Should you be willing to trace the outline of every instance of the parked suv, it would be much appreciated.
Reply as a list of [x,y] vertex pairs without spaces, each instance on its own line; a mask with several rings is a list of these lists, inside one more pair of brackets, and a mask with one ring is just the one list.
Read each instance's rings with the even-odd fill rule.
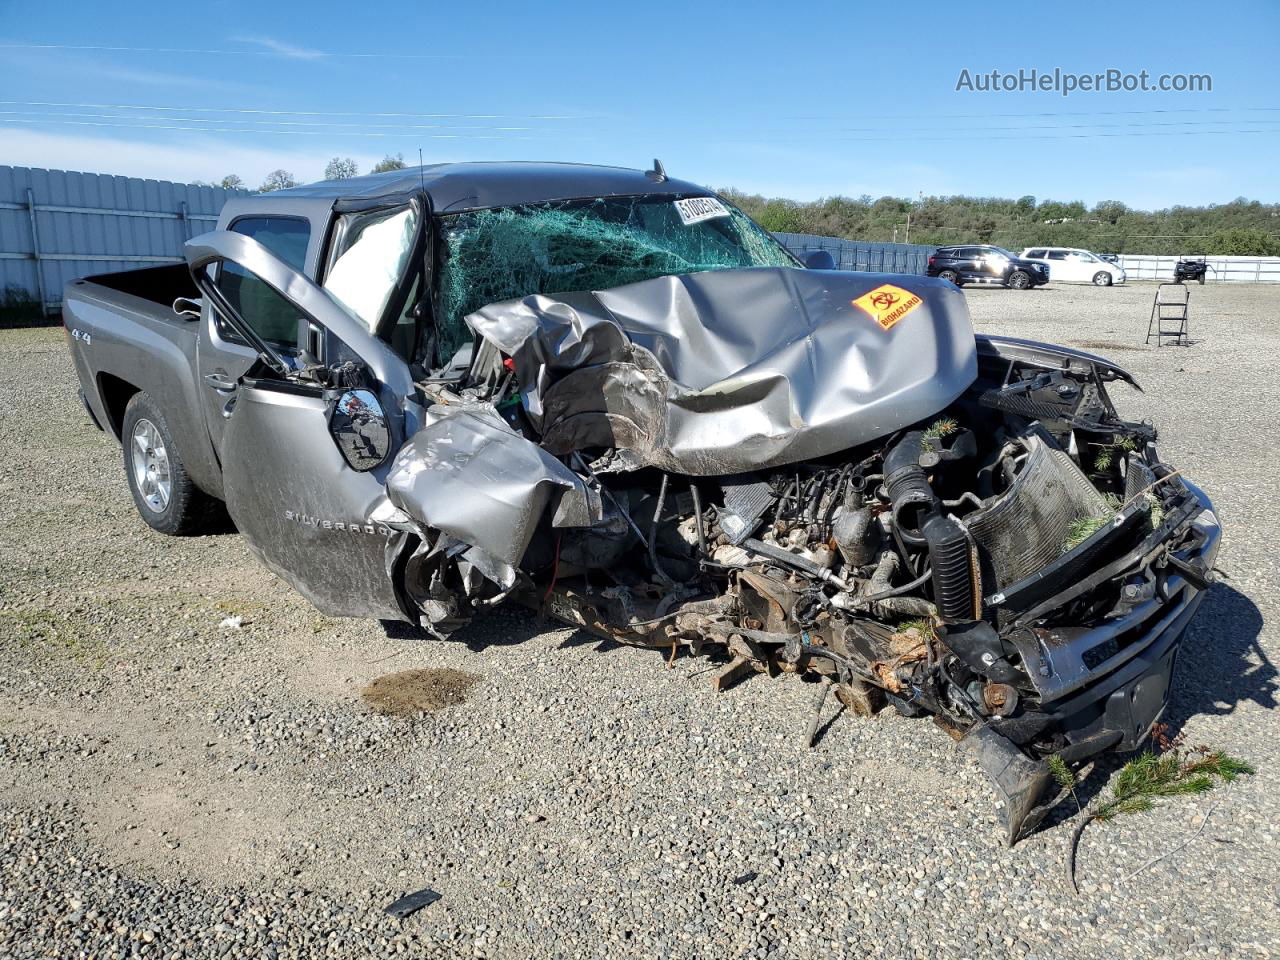
[[1049,266],[1022,259],[1011,252],[993,245],[941,246],[928,260],[927,275],[940,277],[960,286],[966,283],[998,283],[1013,289],[1026,289],[1049,282]]
[[1080,248],[1037,247],[1024,249],[1021,256],[1025,260],[1046,263],[1055,281],[1089,283],[1099,286],[1107,286],[1124,283],[1126,278],[1125,272],[1117,263],[1111,262],[1105,257]]

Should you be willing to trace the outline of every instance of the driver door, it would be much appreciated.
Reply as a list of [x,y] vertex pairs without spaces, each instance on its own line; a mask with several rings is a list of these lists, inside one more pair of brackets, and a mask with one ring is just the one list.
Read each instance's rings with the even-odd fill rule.
[[[219,391],[217,416],[221,420],[218,444],[226,506],[249,547],[261,561],[327,615],[406,620],[416,619],[399,597],[390,572],[409,535],[378,522],[377,508],[385,504],[384,483],[395,453],[414,424],[405,420],[415,389],[407,364],[331,295],[248,236],[223,230],[195,238],[186,245],[188,263],[207,304],[251,355],[244,370]],[[294,321],[298,341],[292,349],[264,339],[243,312],[261,311]],[[256,282],[254,298],[232,305],[215,280],[216,272],[232,270]]]

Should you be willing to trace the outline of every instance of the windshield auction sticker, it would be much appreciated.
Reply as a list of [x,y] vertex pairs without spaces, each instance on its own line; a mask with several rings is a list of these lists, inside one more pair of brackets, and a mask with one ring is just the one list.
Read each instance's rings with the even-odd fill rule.
[[891,284],[885,284],[851,301],[852,306],[860,308],[870,314],[883,330],[889,330],[904,317],[922,304],[922,300],[918,295]]
[[688,226],[709,219],[729,216],[730,212],[718,199],[705,197],[677,199],[673,203],[684,225]]

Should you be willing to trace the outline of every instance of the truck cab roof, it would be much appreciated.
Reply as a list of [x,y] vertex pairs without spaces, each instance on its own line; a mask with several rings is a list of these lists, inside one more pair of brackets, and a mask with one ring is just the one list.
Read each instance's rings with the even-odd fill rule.
[[339,180],[329,180],[254,196],[252,202],[258,210],[268,200],[316,200],[333,204],[340,201],[355,203],[393,198],[425,190],[436,213],[453,213],[494,207],[596,197],[651,195],[709,195],[707,188],[676,179],[656,179],[637,169],[571,163],[502,161],[433,164]]

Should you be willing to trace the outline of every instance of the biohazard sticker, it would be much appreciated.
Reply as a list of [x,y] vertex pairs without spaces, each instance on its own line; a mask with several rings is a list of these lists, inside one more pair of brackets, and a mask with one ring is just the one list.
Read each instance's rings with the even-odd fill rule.
[[869,313],[883,330],[889,330],[904,317],[923,303],[921,296],[890,284],[885,284],[851,301],[852,305]]

